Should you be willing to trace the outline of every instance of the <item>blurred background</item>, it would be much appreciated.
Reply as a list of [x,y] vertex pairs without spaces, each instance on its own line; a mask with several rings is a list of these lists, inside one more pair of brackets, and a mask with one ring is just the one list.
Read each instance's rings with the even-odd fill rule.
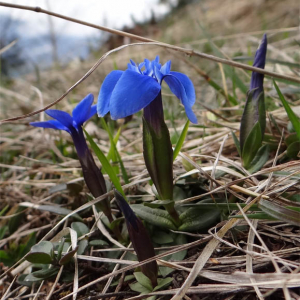
[[[299,2],[295,0],[256,0],[252,1],[218,0],[112,0],[102,1],[88,0],[84,1],[26,0],[6,0],[7,3],[36,6],[64,15],[88,22],[121,30],[175,45],[193,49],[218,56],[237,60],[251,64],[255,51],[264,32],[267,32],[269,41],[268,58],[293,63],[299,60],[298,48],[299,44]],[[39,13],[0,6],[0,16],[1,82],[0,91],[1,119],[27,113],[51,102],[57,98],[82,77],[103,54],[109,50],[124,44],[132,43],[136,41]],[[146,58],[153,59],[160,54],[162,63],[172,58],[172,69],[188,74],[193,80],[196,87],[198,101],[204,101],[216,107],[218,104],[216,91],[208,85],[204,76],[199,76],[199,69],[222,85],[220,68],[217,64],[196,58],[188,58],[178,53],[167,51],[155,46],[139,46],[124,49],[108,57],[94,73],[70,94],[66,98],[64,104],[81,100],[89,91],[97,96],[102,80],[114,68],[125,69],[130,57],[140,62]],[[292,72],[282,64],[274,64],[266,67],[278,72]],[[239,77],[246,81],[250,78],[248,73],[238,70]],[[227,82],[229,89],[233,83]],[[36,121],[38,116],[31,118]]]

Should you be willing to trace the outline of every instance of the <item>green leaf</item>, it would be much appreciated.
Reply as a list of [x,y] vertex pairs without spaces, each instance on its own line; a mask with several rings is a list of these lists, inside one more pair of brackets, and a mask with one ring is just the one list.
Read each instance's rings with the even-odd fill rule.
[[252,174],[260,170],[262,170],[261,169],[267,161],[269,157],[270,149],[269,145],[265,144],[267,145],[264,145],[259,149],[251,163],[251,165],[248,169],[249,173]]
[[160,209],[155,209],[148,207],[145,206],[141,204],[135,204],[131,205],[132,210],[141,218],[147,222],[161,228],[176,230],[177,229],[172,220],[168,212],[164,210]]
[[154,200],[156,201],[149,202],[145,202],[143,203],[144,205],[145,206],[153,208],[158,208],[168,204],[173,204],[173,206],[175,202],[172,200]]
[[92,246],[107,246],[109,245],[106,241],[97,239],[98,240],[93,240],[89,242],[89,245]]
[[[276,218],[274,218],[265,213],[255,213],[253,214],[247,214],[247,217],[250,219],[269,220],[276,220]],[[245,217],[242,215],[236,215],[232,216],[227,217],[230,219],[233,218],[242,219]]]
[[51,264],[53,260],[54,256],[53,245],[51,242],[47,241],[43,241],[38,244],[33,246],[30,251],[25,258],[28,261],[32,263],[45,264]]
[[63,237],[60,242],[58,246],[56,259],[59,260],[61,259],[62,254],[65,242],[65,237]]
[[238,152],[240,157],[241,157],[241,154],[240,143],[238,139],[233,131],[231,131],[232,137]]
[[276,83],[274,79],[273,81],[274,85],[277,92],[282,103],[293,126],[295,131],[296,131],[298,137],[300,140],[300,120],[290,107],[288,103],[285,99],[279,88]]
[[165,277],[167,278],[158,278],[158,285],[152,290],[155,291],[159,290],[161,289],[170,285],[170,284],[173,280],[173,278],[169,277]]
[[11,234],[13,233],[19,228],[20,224],[21,223],[24,216],[24,212],[22,212],[26,209],[23,207],[18,206],[18,208],[17,206],[15,211],[14,209],[14,214],[16,214],[16,215],[11,217],[8,222],[9,233]]
[[266,213],[271,216],[279,220],[298,226],[300,226],[300,212],[290,209],[276,203],[268,201],[269,200],[260,199],[259,203],[259,207]]
[[78,248],[77,253],[78,255],[82,255],[85,251],[88,245],[88,240],[86,239],[82,239],[84,240],[80,240],[78,244]]
[[[166,256],[163,258],[162,259],[166,261],[179,261],[183,260],[186,256],[187,252],[187,250],[184,250],[177,252],[170,255]],[[170,245],[182,245],[186,243],[187,241],[187,240],[186,236],[182,234],[178,234],[175,239],[173,243]],[[168,275],[174,271],[174,269],[168,267],[160,266],[159,269],[160,272],[163,277],[167,276]],[[159,278],[158,281],[158,286],[159,284],[160,280]]]
[[57,274],[59,269],[60,268],[55,267],[54,268],[44,269],[37,271],[31,273],[31,275],[35,277],[36,278],[43,279],[43,280],[53,276]]
[[4,226],[0,227],[0,240],[3,238],[8,230],[8,226]]
[[35,277],[32,273],[27,275],[21,280],[24,281],[26,283],[32,283],[42,281],[42,279],[40,278]]
[[297,141],[293,143],[288,146],[287,151],[287,156],[290,158],[296,159],[297,158],[300,151],[300,141]]
[[281,131],[275,119],[271,113],[267,114],[269,115],[270,119],[274,125],[280,135],[281,133]]
[[89,229],[84,223],[80,222],[74,222],[71,224],[71,228],[77,232],[77,236],[78,238],[85,235],[89,233],[90,230]]
[[103,127],[107,132],[108,133],[111,145],[108,155],[107,159],[109,160],[110,155],[114,152],[114,156],[116,156],[118,162],[119,162],[121,169],[123,178],[126,184],[129,183],[129,179],[121,157],[117,149],[116,144],[119,138],[121,131],[121,126],[119,129],[114,139],[111,132],[111,131],[107,125],[104,118],[101,118],[101,122]]
[[145,275],[141,272],[134,272],[134,275],[137,281],[149,291],[152,291],[153,289],[151,282],[151,280]]
[[202,209],[190,208],[180,215],[180,220],[182,221],[182,225],[180,226],[178,230],[183,231],[196,231],[203,230],[209,228],[214,225],[219,221],[220,217],[220,211],[217,209],[205,210],[205,211]]
[[[73,212],[72,211],[63,207],[51,205],[44,205],[34,204],[26,202],[23,202],[19,204],[19,206],[26,207],[28,207],[36,209],[43,211],[46,211],[61,215],[67,215]],[[77,214],[73,214],[72,217],[74,217],[76,219],[81,221],[83,219]]]
[[243,164],[246,169],[248,169],[258,150],[261,146],[262,142],[261,128],[259,122],[257,122],[254,126],[249,134],[246,139],[242,152],[242,156]]
[[118,178],[109,162],[106,157],[101,150],[96,144],[88,133],[84,130],[84,131],[91,146],[91,147],[95,153],[101,163],[103,168],[109,176],[115,187],[123,196],[126,200],[122,187]]
[[148,289],[138,282],[130,284],[129,285],[130,289],[136,292],[138,292],[142,294],[147,294],[151,292],[152,290],[152,289],[150,290]]
[[299,140],[296,133],[294,133],[289,135],[285,138],[285,142],[287,146],[289,146],[293,143],[299,141]]
[[[201,208],[202,211],[206,211],[209,209],[219,209],[224,210],[228,209],[233,210],[238,210],[239,208],[236,203],[218,203],[218,201],[216,205],[216,203],[206,203],[202,201],[201,202],[194,204],[186,204],[182,206],[185,207]],[[254,210],[260,210],[256,204],[253,204],[249,210],[253,211]],[[247,205],[243,203],[239,203],[239,205],[243,208]]]
[[153,234],[152,240],[156,243],[161,245],[166,244],[172,243],[174,240],[171,234],[163,231],[156,230],[154,236]]
[[188,120],[185,125],[183,129],[176,145],[173,153],[173,161],[175,160],[181,149],[186,137],[188,130],[190,121]]

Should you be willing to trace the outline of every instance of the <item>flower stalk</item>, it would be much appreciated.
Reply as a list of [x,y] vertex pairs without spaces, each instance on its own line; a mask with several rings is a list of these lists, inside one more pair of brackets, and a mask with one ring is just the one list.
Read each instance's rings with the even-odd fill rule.
[[[146,166],[150,176],[155,186],[160,199],[161,200],[173,200],[173,151],[171,142],[169,132],[164,120],[164,117],[161,93],[161,91],[157,96],[149,105],[144,108],[143,129],[143,153]],[[164,206],[172,217],[176,225],[180,225],[179,215],[175,209],[174,203],[169,203]]]
[[[82,169],[84,179],[92,195],[96,198],[106,193],[107,191],[104,178],[100,170],[96,164],[86,142],[82,128],[83,123],[92,117],[96,112],[96,105],[92,105],[94,98],[92,94],[89,94],[75,107],[72,113],[72,116],[63,111],[57,110],[47,110],[44,112],[54,119],[43,122],[32,122],[31,125],[36,127],[49,128],[67,131],[71,136],[75,146]],[[106,215],[111,223],[113,220],[111,212],[109,200],[107,198],[96,204],[97,208],[101,210]]]
[[[155,256],[155,253],[153,245],[149,235],[146,229],[140,219],[138,219],[126,201],[120,193],[116,190],[114,190],[115,198],[125,218],[126,224],[131,242],[136,253],[139,261],[140,262]],[[157,262],[155,260],[141,266],[142,273],[150,279],[153,288],[157,286],[157,282],[158,270]]]

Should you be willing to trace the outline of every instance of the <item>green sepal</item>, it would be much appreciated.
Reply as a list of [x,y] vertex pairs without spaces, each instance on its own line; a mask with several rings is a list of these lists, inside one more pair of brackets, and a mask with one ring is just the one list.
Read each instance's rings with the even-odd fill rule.
[[149,123],[143,117],[143,143],[144,155],[145,163],[151,178],[156,188],[158,193],[161,200],[173,200],[173,152],[168,129],[164,121],[163,120],[160,124],[159,132],[155,132]]
[[260,170],[262,170],[261,169],[267,161],[269,157],[270,149],[269,145],[265,144],[267,145],[264,145],[259,149],[251,163],[251,165],[248,169],[249,173],[252,174]]
[[240,130],[240,145],[241,153],[243,153],[244,145],[246,148],[246,141],[248,137],[252,131],[257,122],[260,124],[261,140],[262,140],[264,135],[266,124],[266,115],[264,97],[264,92],[261,92],[257,98],[253,100],[253,95],[256,90],[251,90],[247,95],[247,99],[241,121]]
[[130,206],[135,213],[141,218],[147,222],[156,226],[167,229],[175,230],[177,229],[171,217],[167,211],[160,209],[156,209],[145,206],[141,204],[134,204]]
[[261,129],[259,122],[257,122],[252,129],[246,139],[242,151],[242,159],[244,167],[247,169],[249,168],[252,161],[257,153],[257,152],[261,146],[262,142],[262,138]]

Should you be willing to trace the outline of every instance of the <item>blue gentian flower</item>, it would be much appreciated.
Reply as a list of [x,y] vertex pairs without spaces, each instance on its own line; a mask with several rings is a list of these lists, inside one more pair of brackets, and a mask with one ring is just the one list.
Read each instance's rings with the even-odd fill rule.
[[[263,140],[266,124],[266,116],[264,96],[264,88],[263,84],[264,78],[264,74],[256,72],[252,72],[250,84],[250,88],[248,92],[245,106],[243,114],[241,119],[240,130],[240,148],[242,153],[243,153],[245,143],[247,138],[256,124],[259,123],[261,134]],[[267,37],[265,33],[258,48],[255,55],[253,66],[259,68],[264,69],[266,60],[267,48]],[[252,161],[243,162],[245,166]],[[257,152],[253,151],[251,152],[254,154]],[[242,158],[246,156],[242,154]],[[246,152],[250,150],[247,148]]]
[[[266,56],[267,50],[267,37],[265,33],[258,48],[255,55],[253,66],[259,68],[264,69],[265,67]],[[253,89],[254,90],[252,100],[257,99],[261,92],[263,92],[263,88],[264,74],[259,73],[255,72],[252,72],[252,74],[250,84],[250,93]]]
[[[96,113],[96,105],[92,105],[94,100],[93,94],[89,94],[73,109],[72,116],[66,112],[53,109],[46,110],[45,113],[54,119],[43,122],[32,122],[29,124],[36,127],[49,128],[67,131],[71,136],[73,140],[83,172],[83,176],[88,187],[93,196],[96,198],[106,193],[107,191],[104,178],[100,170],[97,166],[87,145],[83,132],[82,125]],[[99,203],[98,202],[98,207],[103,211],[110,221],[113,221],[111,214],[109,201],[106,199]]]
[[184,107],[188,118],[193,123],[197,123],[197,119],[192,110],[196,98],[195,91],[192,81],[185,74],[171,71],[171,61],[169,61],[162,66],[159,62],[158,56],[152,61],[145,59],[143,63],[137,64],[131,60],[126,71],[116,70],[107,75],[101,87],[98,99],[97,110],[99,116],[102,117],[110,111],[111,118],[115,120],[120,118],[124,118],[137,112],[146,107],[158,96],[161,91],[161,84],[163,80],[167,83],[172,93],[180,100]]
[[89,119],[96,114],[96,105],[92,105],[94,98],[92,94],[89,94],[75,107],[72,113],[72,116],[66,112],[58,110],[52,109],[46,110],[45,113],[54,119],[43,122],[32,122],[29,124],[36,127],[49,128],[67,131],[72,137],[74,141],[75,146],[79,156],[82,156],[83,153],[84,155],[86,142],[83,143],[83,141],[79,142],[78,139],[81,140],[83,135],[82,128],[83,123]]

